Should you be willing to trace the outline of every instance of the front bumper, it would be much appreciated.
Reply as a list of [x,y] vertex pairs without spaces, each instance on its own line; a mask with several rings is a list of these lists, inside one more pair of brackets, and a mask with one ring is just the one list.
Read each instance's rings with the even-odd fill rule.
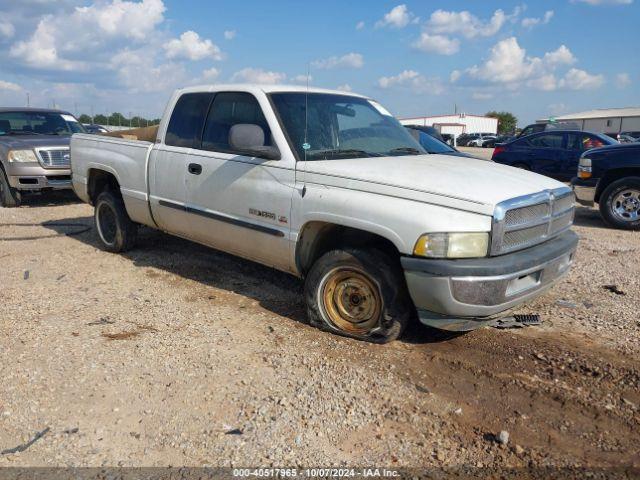
[[446,260],[405,257],[401,259],[409,292],[416,307],[421,322],[427,325],[446,330],[463,331],[472,330],[488,323],[502,314],[542,294],[568,273],[579,240],[575,232],[569,231],[556,238],[534,247],[506,255],[476,259]]
[[57,168],[45,169],[38,163],[28,163],[20,164],[12,163],[7,165],[7,175],[10,186],[20,191],[28,190],[34,191],[48,189],[68,189],[72,188],[71,181],[71,169]]
[[584,180],[579,178],[574,178],[572,181],[572,186],[577,202],[583,205],[588,206],[593,206],[595,203],[595,198],[597,187],[597,179],[588,179]]

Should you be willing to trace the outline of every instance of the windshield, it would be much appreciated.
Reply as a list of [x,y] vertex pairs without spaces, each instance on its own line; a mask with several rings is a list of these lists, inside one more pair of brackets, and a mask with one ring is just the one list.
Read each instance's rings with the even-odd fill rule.
[[0,112],[0,135],[71,135],[74,133],[84,133],[85,129],[72,115],[64,113],[52,112],[22,111],[14,112]]
[[377,103],[363,98],[332,94],[302,93],[277,93],[270,95],[290,141],[299,159],[314,160],[342,158],[365,158],[382,156],[417,155],[426,153],[422,147],[390,113]]

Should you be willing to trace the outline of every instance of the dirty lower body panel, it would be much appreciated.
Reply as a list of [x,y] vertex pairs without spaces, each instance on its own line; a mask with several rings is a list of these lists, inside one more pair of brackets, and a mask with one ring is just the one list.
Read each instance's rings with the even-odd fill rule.
[[541,245],[506,255],[478,259],[458,260],[423,259],[404,257],[402,261],[408,288],[421,322],[427,325],[445,330],[466,331],[487,325],[497,318],[506,315],[509,311],[542,294],[568,273],[578,242],[578,236],[570,231]]

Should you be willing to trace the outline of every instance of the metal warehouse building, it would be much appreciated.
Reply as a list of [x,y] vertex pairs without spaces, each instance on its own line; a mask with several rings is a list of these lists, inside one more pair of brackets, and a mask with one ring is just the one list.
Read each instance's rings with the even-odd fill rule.
[[496,118],[461,113],[461,114],[404,118],[399,119],[403,125],[409,125],[432,126],[444,134],[450,134],[458,136],[464,133],[486,133],[497,134],[498,122]]
[[[572,114],[554,117],[553,120],[560,122],[563,121],[569,121],[574,122],[583,130],[615,135],[619,133],[632,131],[636,132],[640,131],[640,107],[630,107],[626,108],[599,109]],[[538,123],[547,123],[553,119],[550,118],[537,120]]]

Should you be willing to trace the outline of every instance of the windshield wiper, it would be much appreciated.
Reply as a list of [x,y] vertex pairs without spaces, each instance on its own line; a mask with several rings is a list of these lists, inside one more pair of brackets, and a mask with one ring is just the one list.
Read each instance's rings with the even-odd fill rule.
[[322,150],[310,152],[307,155],[308,158],[336,158],[337,156],[358,157],[376,157],[381,155],[379,154],[358,149],[329,149],[325,150]]
[[413,147],[398,147],[400,148],[395,148],[387,152],[391,155],[396,154],[404,154],[421,155],[425,153],[421,151],[420,150]]

